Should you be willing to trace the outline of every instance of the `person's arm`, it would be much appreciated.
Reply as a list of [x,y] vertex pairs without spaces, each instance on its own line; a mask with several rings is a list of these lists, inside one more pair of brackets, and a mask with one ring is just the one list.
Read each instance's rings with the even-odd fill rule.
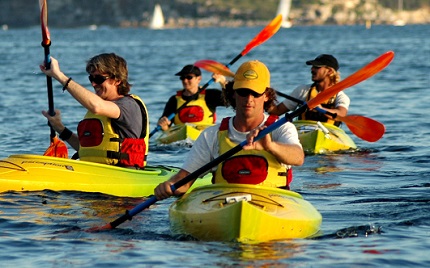
[[[169,180],[160,184],[155,188],[154,193],[158,200],[164,199],[169,197],[173,195],[180,195],[184,193],[191,187],[195,180],[195,179],[185,185],[181,187],[173,194],[169,186],[184,178],[193,172],[210,162],[215,158],[214,151],[218,150],[217,139],[219,126],[217,125],[204,129],[198,138],[193,145],[190,151],[188,152],[182,167],[180,171],[169,179]],[[204,173],[201,174],[197,177],[202,177],[208,173],[215,170],[211,169]]]
[[258,133],[262,130],[266,128],[266,125],[261,127],[253,130],[247,136],[247,144],[242,148],[245,150],[264,150],[271,153],[277,158],[279,162],[288,165],[301,166],[304,162],[304,154],[303,150],[301,146],[297,144],[289,144],[278,142],[273,141],[271,135],[266,135],[259,140],[254,143],[254,138],[257,137]]
[[227,80],[225,76],[220,74],[215,74],[215,72],[212,76],[212,78],[213,78],[215,82],[220,84],[221,88],[225,88],[225,84],[227,83]]
[[50,116],[48,111],[42,111],[42,114],[48,119],[49,123],[54,130],[59,134],[62,139],[68,143],[77,151],[79,150],[79,145],[80,147],[79,140],[77,134],[76,134],[72,132],[63,125],[61,118],[61,114],[60,110],[56,109],[55,111],[55,115],[54,116]]
[[[115,119],[119,117],[120,113],[119,107],[114,103],[110,101],[106,101],[102,99],[94,93],[90,91],[65,75],[60,69],[58,61],[55,58],[51,57],[51,62],[50,69],[46,70],[44,65],[40,65],[40,70],[47,75],[56,79],[59,83],[63,85],[68,92],[83,106],[94,114],[106,116]],[[111,79],[105,83],[119,83],[112,79]]]
[[216,111],[216,107],[221,107],[219,106],[225,107],[225,104],[222,95],[222,91],[217,89],[207,89],[206,91],[205,100],[206,104],[210,110],[214,112]]
[[[339,106],[341,107],[333,108],[331,109],[319,106],[318,107],[330,113],[335,114],[340,117],[344,117],[347,116],[348,111],[345,107]],[[332,116],[325,114],[325,116],[331,119],[333,119]],[[335,117],[334,120],[336,120]]]
[[169,116],[172,114],[176,114],[177,103],[176,96],[174,95],[170,97],[164,108],[164,110],[161,117],[159,119],[157,123],[161,128],[164,131],[168,130],[172,124],[172,121],[168,119],[168,115]]
[[[338,116],[343,117],[347,116],[348,110],[350,103],[350,98],[343,92],[339,92],[337,96],[336,95],[335,106],[337,107],[331,109],[327,108],[321,107],[321,105],[317,106],[329,112],[337,115]],[[333,118],[331,116],[327,115],[325,115],[329,118]]]
[[190,173],[185,170],[181,169],[180,170],[177,174],[176,174],[172,176],[169,180],[159,184],[154,190],[154,195],[156,196],[157,200],[162,200],[170,197],[174,195],[177,196],[181,195],[187,192],[188,190],[194,182],[196,180],[193,180],[190,182],[184,185],[178,189],[173,193],[170,186],[177,182],[189,175]]

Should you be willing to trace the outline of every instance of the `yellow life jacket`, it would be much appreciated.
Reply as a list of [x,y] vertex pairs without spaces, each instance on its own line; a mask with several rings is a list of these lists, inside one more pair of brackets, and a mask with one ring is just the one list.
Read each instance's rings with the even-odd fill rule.
[[84,161],[87,161],[112,165],[129,166],[143,168],[146,166],[146,161],[148,152],[149,128],[148,115],[146,107],[142,100],[137,96],[133,95],[129,95],[138,103],[142,113],[142,130],[140,138],[128,138],[120,139],[118,134],[114,130],[111,123],[111,119],[105,116],[96,115],[88,111],[83,120],[78,125],[78,135],[80,144],[79,153],[79,158]]
[[[300,115],[299,118],[301,120],[310,120],[324,122],[335,125],[339,126],[341,122],[340,121],[336,121],[327,117],[323,114],[317,111],[313,110],[308,110]],[[322,107],[326,108],[331,109],[335,108],[335,102],[337,94],[336,96],[333,96],[329,99],[321,104]],[[312,85],[307,98],[307,102],[316,97],[319,93],[315,85]]]
[[206,91],[204,90],[200,91],[197,99],[188,102],[185,107],[179,109],[186,101],[182,97],[183,90],[177,92],[176,96],[177,104],[177,109],[178,111],[175,116],[173,121],[175,125],[179,125],[187,123],[192,123],[196,125],[201,125],[212,124],[216,122],[216,114],[211,111],[208,107],[205,100],[205,95]]
[[[281,187],[289,189],[289,185],[292,180],[292,168],[288,169],[279,162],[274,155],[264,150],[242,150],[218,165],[213,182],[214,183],[232,183],[247,184],[262,185],[272,187]],[[228,129],[230,116],[222,120],[218,133],[219,147],[219,155],[223,154],[238,145],[228,138]],[[277,116],[272,115],[266,120],[265,125],[269,125],[277,120]]]

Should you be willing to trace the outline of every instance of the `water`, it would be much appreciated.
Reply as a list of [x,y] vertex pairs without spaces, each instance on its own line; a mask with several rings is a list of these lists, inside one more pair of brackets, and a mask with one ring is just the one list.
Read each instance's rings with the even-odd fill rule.
[[[101,226],[138,204],[142,200],[78,192],[55,192],[49,191],[22,193],[12,192],[0,194],[0,262],[6,266],[33,267],[132,267],[216,267],[247,266],[284,267],[290,265],[298,267],[430,267],[430,235],[429,130],[427,114],[430,96],[428,92],[430,65],[430,25],[408,26],[403,27],[375,26],[368,30],[363,26],[296,27],[281,30],[267,42],[255,48],[232,67],[233,72],[245,60],[258,59],[266,63],[271,71],[273,88],[288,94],[298,84],[310,82],[309,67],[303,63],[322,53],[334,54],[339,60],[343,79],[386,51],[393,50],[396,54],[394,61],[384,70],[373,77],[345,91],[351,98],[350,114],[359,114],[373,118],[385,124],[387,133],[376,144],[362,141],[349,132],[361,150],[357,153],[326,156],[308,156],[303,166],[295,169],[295,179],[291,187],[313,204],[323,215],[322,234],[317,239],[274,242],[255,245],[211,242],[179,241],[170,236],[167,212],[173,199],[163,201],[135,216],[133,221],[125,223],[115,230],[97,233],[83,232],[88,227]],[[103,28],[93,31],[87,29],[51,30],[51,55],[59,59],[63,72],[86,86],[90,86],[84,69],[86,60],[97,53],[114,52],[128,59],[133,93],[140,95],[147,105],[153,129],[168,97],[182,85],[174,74],[184,65],[202,59],[211,59],[226,63],[233,59],[263,27],[250,28],[219,28],[152,31],[144,29],[115,29]],[[40,111],[47,108],[46,80],[37,67],[43,59],[40,28],[0,31],[0,68],[1,72],[0,117],[0,158],[17,153],[42,154],[49,145],[49,129]],[[65,124],[73,129],[86,113],[67,92],[63,94],[58,83],[54,82],[55,107],[60,108]],[[180,166],[189,148],[173,147],[158,147],[151,143],[149,163]],[[231,109],[219,109],[219,118],[230,115]],[[205,72],[202,80],[208,80],[211,75]]]

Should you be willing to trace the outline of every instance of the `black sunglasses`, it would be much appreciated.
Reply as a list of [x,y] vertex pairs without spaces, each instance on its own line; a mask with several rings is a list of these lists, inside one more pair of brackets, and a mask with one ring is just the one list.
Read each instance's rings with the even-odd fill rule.
[[250,95],[251,95],[255,98],[257,98],[261,97],[264,93],[260,94],[254,91],[247,89],[238,89],[234,91],[238,94],[238,95],[242,97],[246,97]]
[[98,85],[99,85],[103,84],[106,80],[110,78],[111,77],[99,75],[89,75],[88,78],[91,83],[93,82],[97,84]]
[[189,76],[180,76],[179,80],[180,79],[182,81],[186,79],[189,80],[193,79],[195,76],[187,75]]

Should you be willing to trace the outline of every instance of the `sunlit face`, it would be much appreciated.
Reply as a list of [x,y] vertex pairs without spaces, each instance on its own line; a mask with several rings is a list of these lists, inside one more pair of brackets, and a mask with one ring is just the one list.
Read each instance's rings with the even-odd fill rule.
[[312,66],[311,69],[311,77],[312,81],[317,82],[322,82],[327,76],[328,78],[331,73],[331,69],[324,66]]
[[117,89],[118,83],[115,79],[111,78],[106,74],[103,74],[98,71],[95,71],[89,75],[90,82],[94,89],[96,94],[101,98],[104,100],[114,100],[118,98],[118,91]]
[[236,89],[235,91],[236,111],[245,117],[249,117],[261,115],[264,111],[264,103],[269,100],[265,93],[259,94],[249,89]]

